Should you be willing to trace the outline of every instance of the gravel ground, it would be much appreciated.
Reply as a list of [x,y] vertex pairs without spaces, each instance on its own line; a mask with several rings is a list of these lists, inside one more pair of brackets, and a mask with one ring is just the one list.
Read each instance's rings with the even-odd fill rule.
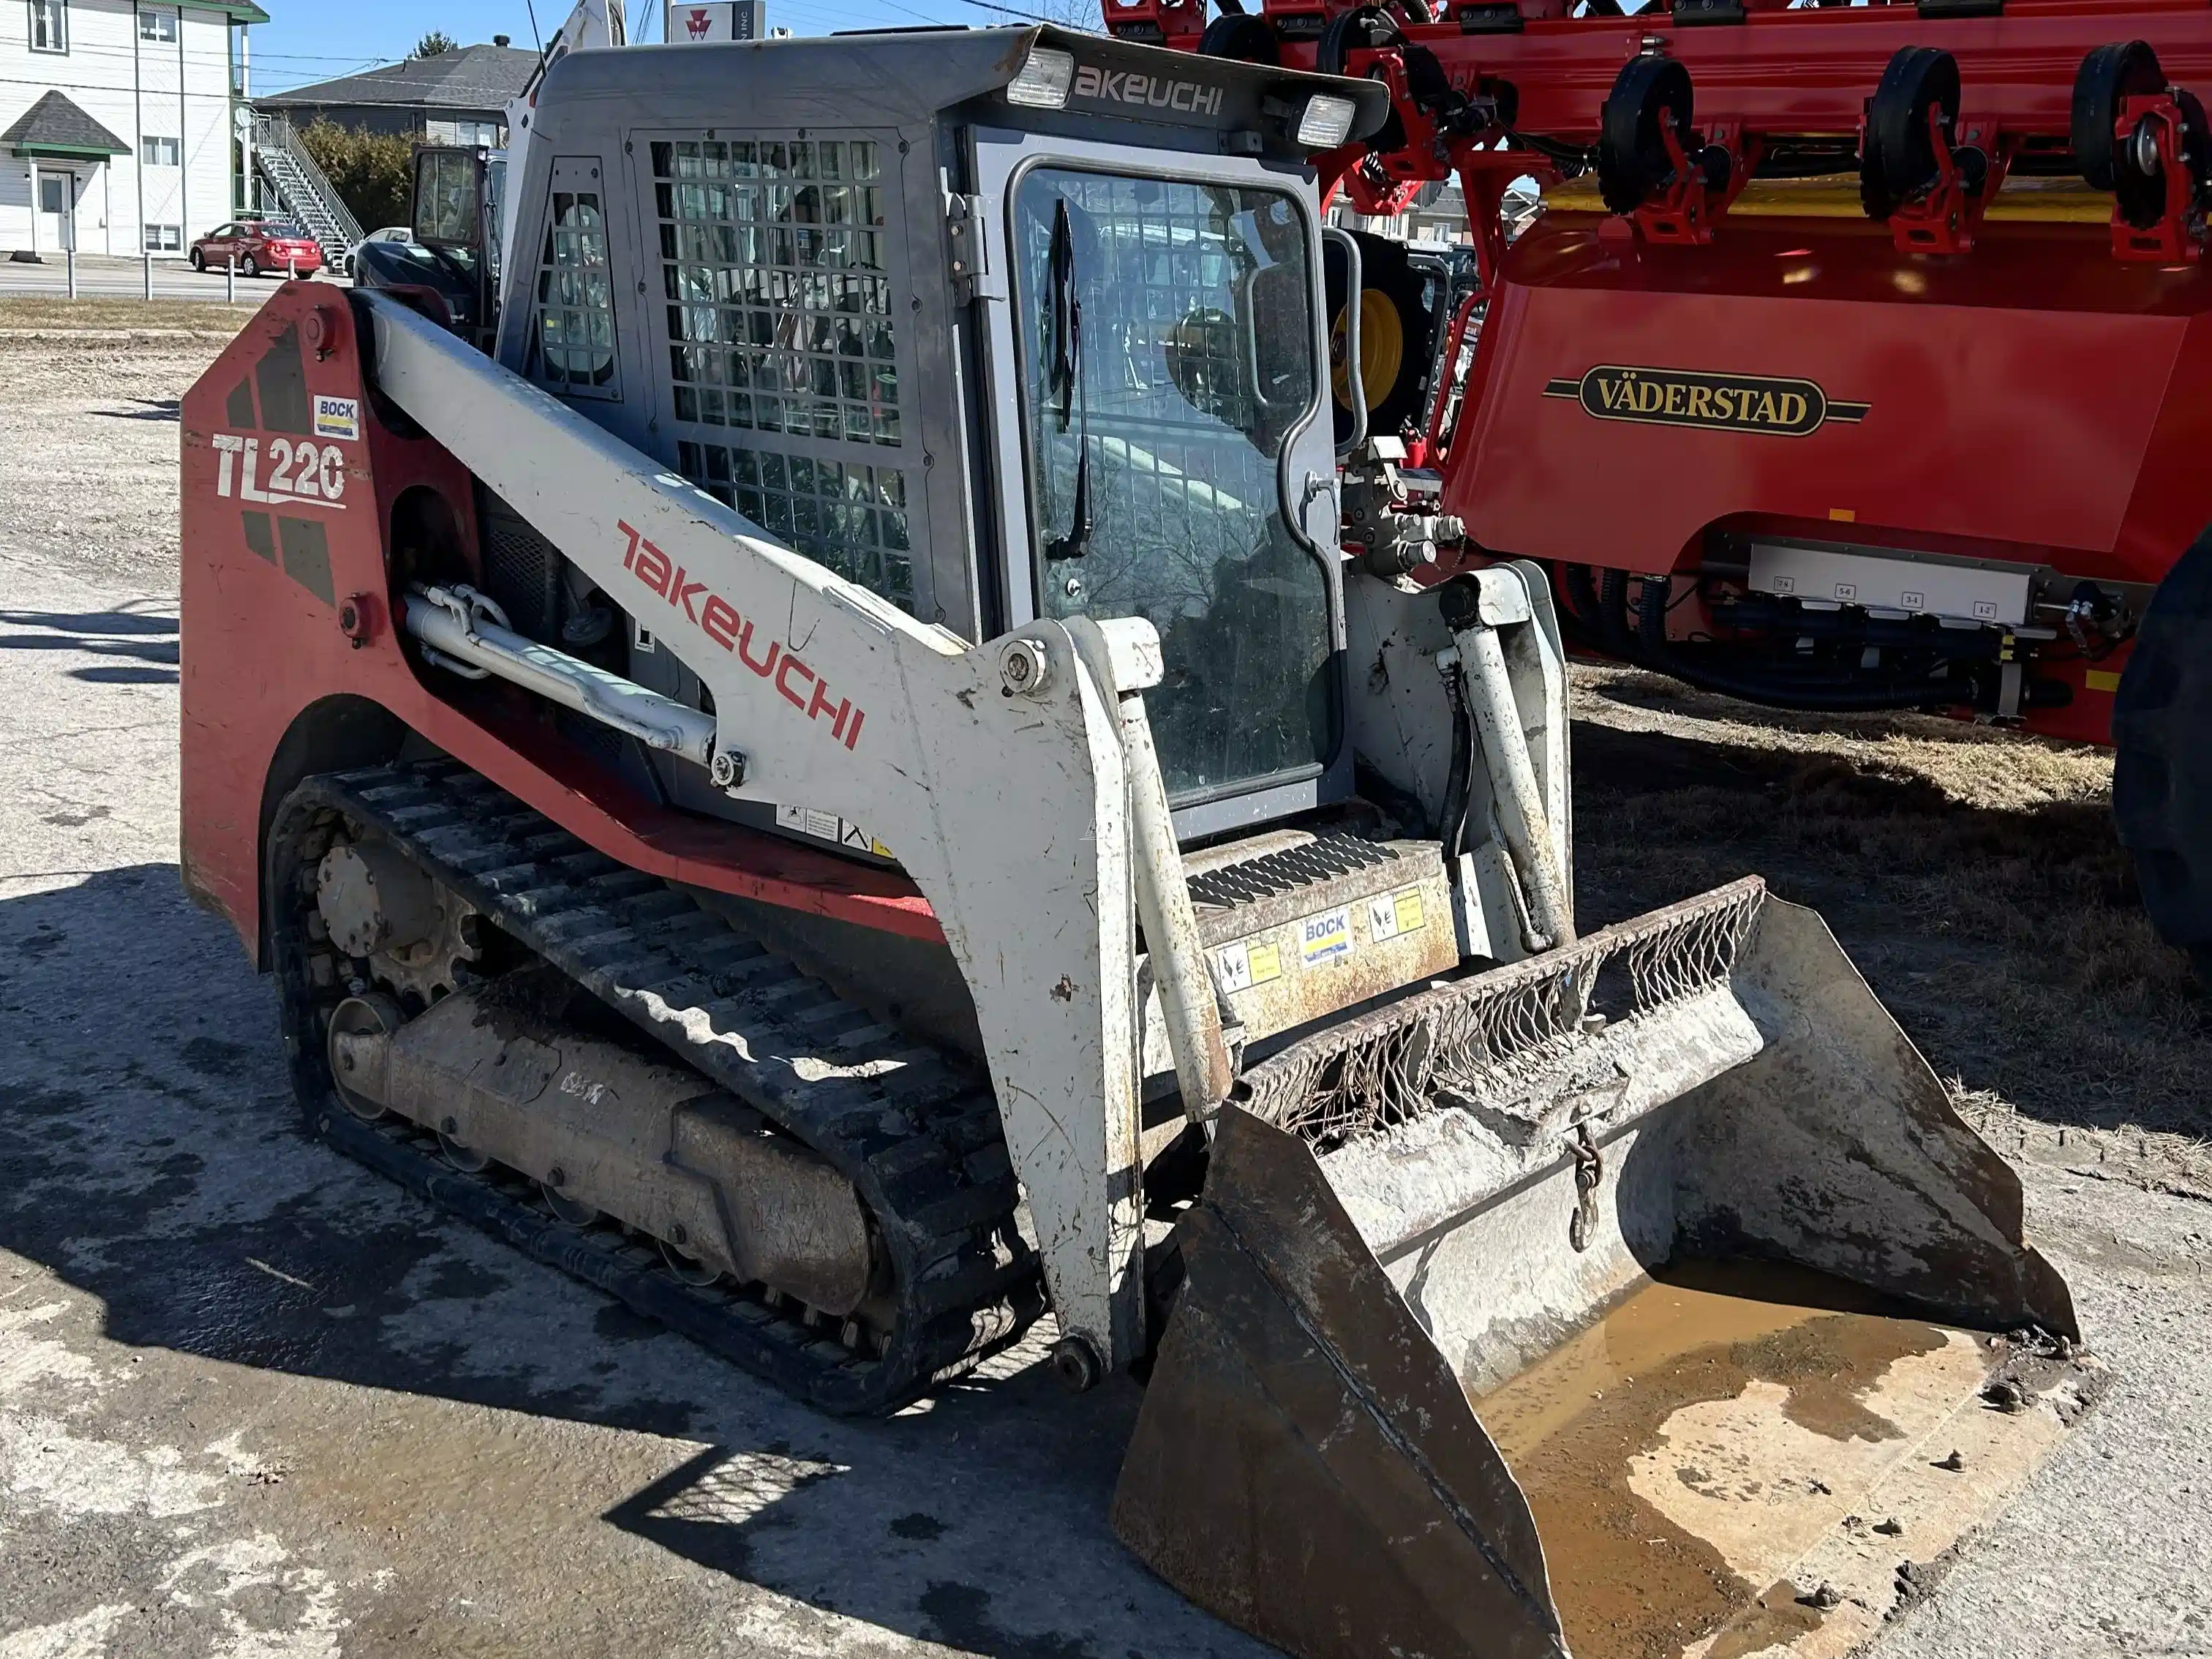
[[[339,1159],[294,1132],[270,986],[252,975],[226,927],[187,905],[176,881],[175,402],[210,348],[0,340],[0,1659],[115,1655],[562,1652],[866,1656],[959,1651],[1005,1659],[1116,1659],[1262,1651],[1191,1609],[1119,1551],[1103,1512],[1135,1396],[1120,1384],[1070,1401],[1048,1382],[1033,1345],[901,1419],[861,1425],[823,1420]],[[2082,988],[2024,953],[1984,912],[1873,847],[1838,858],[1830,811],[1767,785],[1816,763],[1878,782],[1902,776],[1893,732],[1793,731],[1607,675],[1583,675],[1583,907],[1611,914],[1703,884],[1732,859],[1830,907],[1842,934],[2027,1182],[2032,1230],[2066,1273],[2116,1386],[2006,1514],[1954,1553],[1932,1595],[1885,1632],[1885,1656],[2212,1654],[2212,1463],[2196,1432],[2212,1401],[2212,1183],[2185,1133],[2206,1117],[2205,1090],[2150,1058],[2053,1062],[2018,1087],[1972,1002],[2002,969],[2054,1029],[2081,1019]],[[1882,832],[1902,842],[2095,799],[2097,763],[2002,810],[1936,787]],[[2159,969],[2166,1043],[2197,1044],[2193,987]],[[1740,826],[1723,852],[1692,858],[1700,811]],[[2012,778],[2038,747],[2010,744],[1965,760]],[[1771,798],[1778,827],[1744,831],[1746,788]],[[1916,951],[1929,940],[1948,951],[1936,979]]]

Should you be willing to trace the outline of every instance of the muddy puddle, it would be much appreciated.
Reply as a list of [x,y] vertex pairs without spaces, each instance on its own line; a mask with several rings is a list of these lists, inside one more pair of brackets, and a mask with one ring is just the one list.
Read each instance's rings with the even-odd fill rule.
[[1874,1482],[1978,1382],[1983,1353],[1971,1337],[1899,1314],[1860,1289],[1807,1271],[1762,1263],[1697,1261],[1667,1269],[1587,1330],[1474,1405],[1526,1492],[1543,1542],[1553,1594],[1575,1659],[1737,1659],[1819,1626],[1823,1613],[1774,1588],[1797,1556],[1841,1521]]

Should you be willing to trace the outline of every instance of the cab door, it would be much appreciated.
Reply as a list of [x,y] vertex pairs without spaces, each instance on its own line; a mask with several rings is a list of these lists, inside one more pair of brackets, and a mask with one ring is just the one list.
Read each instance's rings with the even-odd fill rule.
[[40,168],[38,174],[38,194],[36,206],[39,216],[39,246],[59,251],[76,248],[74,213],[76,182],[74,173]]
[[1293,812],[1349,794],[1334,436],[1327,410],[1319,228],[1314,186],[1304,172],[1240,157],[1152,151],[1012,131],[978,130],[972,143],[988,278],[975,284],[985,321],[1008,627],[1037,617],[1146,616],[1160,633],[1167,678],[1146,699],[1180,834],[1188,838]]

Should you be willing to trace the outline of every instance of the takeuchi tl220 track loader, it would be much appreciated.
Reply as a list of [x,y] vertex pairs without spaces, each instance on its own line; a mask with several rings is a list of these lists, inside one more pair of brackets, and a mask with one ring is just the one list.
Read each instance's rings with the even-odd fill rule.
[[[2022,1239],[2021,1192],[1814,917],[1747,880],[1585,933],[1574,906],[1562,652],[1542,574],[1505,563],[1425,590],[1345,556],[1327,392],[1323,229],[1311,159],[1384,119],[1382,87],[1037,28],[574,53],[541,88],[490,354],[460,336],[429,286],[276,295],[184,404],[184,834],[186,879],[276,976],[295,1085],[313,1133],[831,1413],[892,1411],[1051,1320],[1050,1364],[1079,1391],[1126,1370],[1146,1387],[1112,1511],[1117,1532],[1154,1570],[1221,1616],[1298,1656],[1843,1652],[1882,1620],[1913,1575],[2025,1475],[2092,1390],[2065,1284]],[[416,228],[450,270],[480,271],[489,236],[473,158],[425,154]]]

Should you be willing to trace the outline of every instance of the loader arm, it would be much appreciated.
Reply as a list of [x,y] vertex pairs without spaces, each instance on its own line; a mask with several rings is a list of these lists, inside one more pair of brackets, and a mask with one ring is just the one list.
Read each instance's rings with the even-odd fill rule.
[[766,801],[803,800],[856,821],[896,827],[897,857],[932,905],[973,998],[1015,1171],[1027,1190],[1046,1278],[1066,1336],[1085,1340],[1107,1364],[1127,1364],[1143,1344],[1136,1123],[1133,902],[1118,687],[1100,684],[1060,623],[1041,620],[1021,630],[1043,666],[1017,693],[991,647],[974,648],[776,544],[744,517],[392,299],[366,295],[377,386],[677,654],[709,690],[731,793]]

